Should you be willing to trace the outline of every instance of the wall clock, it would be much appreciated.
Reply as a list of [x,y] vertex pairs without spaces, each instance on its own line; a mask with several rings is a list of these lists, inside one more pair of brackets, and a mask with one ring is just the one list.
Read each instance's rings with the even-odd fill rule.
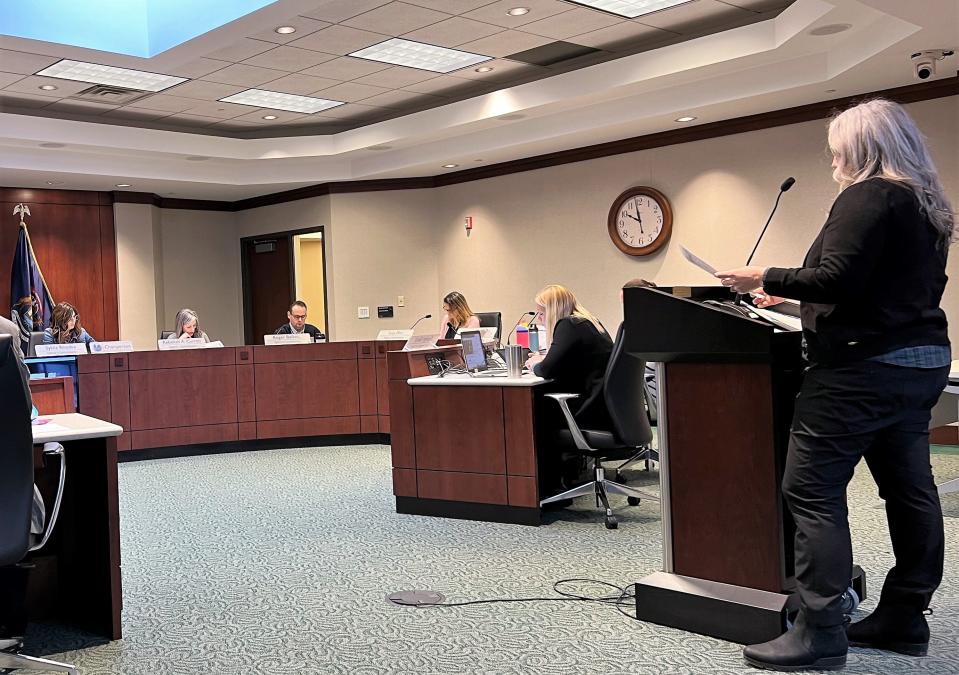
[[631,188],[622,193],[613,203],[608,215],[608,233],[614,244],[624,253],[634,256],[643,256],[651,254],[663,246],[670,237],[672,226],[672,212],[670,204],[664,194],[653,188],[640,186]]

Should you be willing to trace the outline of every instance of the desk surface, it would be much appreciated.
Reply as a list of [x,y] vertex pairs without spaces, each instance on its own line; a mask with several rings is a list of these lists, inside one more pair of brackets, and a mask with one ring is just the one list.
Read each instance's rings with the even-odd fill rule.
[[34,443],[41,443],[57,441],[65,441],[118,436],[123,433],[122,427],[102,420],[77,413],[65,413],[67,414],[41,415],[39,419],[49,420],[48,424],[32,425]]
[[442,377],[436,376],[430,376],[408,379],[407,384],[414,386],[482,386],[505,387],[531,387],[547,382],[544,378],[529,374],[524,375],[519,378],[512,378],[505,376],[472,376],[465,374],[453,374]]

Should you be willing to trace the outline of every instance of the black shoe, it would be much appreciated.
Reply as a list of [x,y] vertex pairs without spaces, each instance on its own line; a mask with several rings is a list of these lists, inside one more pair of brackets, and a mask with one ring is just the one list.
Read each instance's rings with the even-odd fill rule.
[[923,613],[913,608],[880,604],[872,614],[862,620],[847,626],[846,632],[850,645],[880,649],[911,656],[923,656],[927,654],[930,635],[928,624]]
[[820,670],[838,670],[845,667],[848,645],[843,625],[825,627],[811,626],[805,623],[801,613],[793,628],[774,640],[764,643],[745,647],[743,652],[746,662],[751,666],[763,669],[779,671]]

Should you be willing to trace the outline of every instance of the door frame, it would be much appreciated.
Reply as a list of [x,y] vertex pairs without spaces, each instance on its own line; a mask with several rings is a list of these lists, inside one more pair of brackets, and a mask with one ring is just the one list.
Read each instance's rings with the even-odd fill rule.
[[[325,225],[306,228],[276,232],[271,232],[240,238],[242,288],[243,300],[244,342],[248,345],[256,344],[251,325],[252,303],[250,288],[249,271],[245,252],[247,244],[251,244],[255,241],[286,238],[288,242],[288,263],[290,287],[294,296],[296,292],[296,274],[294,257],[293,236],[316,233],[322,233],[323,268],[322,272],[324,283],[324,322],[326,335],[330,336],[328,279],[327,272],[327,260],[328,252]],[[288,301],[291,303],[297,298],[293,297]]]

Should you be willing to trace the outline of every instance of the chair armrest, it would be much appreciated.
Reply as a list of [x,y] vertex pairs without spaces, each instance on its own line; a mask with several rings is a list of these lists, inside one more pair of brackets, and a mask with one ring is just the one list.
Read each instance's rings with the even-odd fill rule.
[[58,487],[52,511],[44,529],[40,542],[30,548],[30,552],[35,551],[45,546],[51,536],[57,521],[59,512],[62,502],[64,491],[66,474],[65,451],[61,444],[54,442],[44,443],[43,453],[47,456],[59,456],[60,462],[60,466]]
[[547,397],[557,401],[562,411],[575,444],[576,448],[582,451],[588,451],[592,450],[586,441],[568,405],[568,400],[579,398],[579,394],[565,393],[551,393],[546,395]]

